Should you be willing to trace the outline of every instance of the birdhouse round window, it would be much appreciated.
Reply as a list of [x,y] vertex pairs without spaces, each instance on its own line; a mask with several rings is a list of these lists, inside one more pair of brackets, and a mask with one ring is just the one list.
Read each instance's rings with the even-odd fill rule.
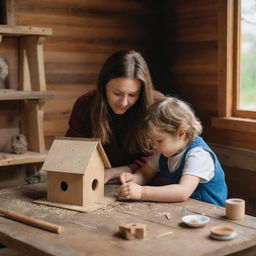
[[98,186],[98,180],[96,179],[94,179],[92,183],[92,190],[96,190]]
[[67,182],[63,181],[60,183],[60,187],[62,191],[67,191],[68,190],[68,186]]

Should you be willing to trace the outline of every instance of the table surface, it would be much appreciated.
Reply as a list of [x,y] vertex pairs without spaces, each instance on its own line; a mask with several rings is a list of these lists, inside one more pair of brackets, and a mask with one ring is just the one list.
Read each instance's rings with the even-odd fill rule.
[[[56,234],[17,222],[0,216],[0,243],[12,248],[29,256],[44,256],[48,255],[65,256],[96,255],[133,255],[159,255],[163,256],[168,255],[224,255],[233,253],[256,245],[256,217],[246,215],[245,219],[241,221],[231,221],[224,217],[225,212],[224,208],[191,199],[185,202],[177,203],[165,203],[116,201],[108,206],[90,213],[82,213],[58,208],[35,204],[31,202],[46,196],[46,184],[39,183],[34,185],[27,185],[17,189],[0,189],[0,207],[43,220],[62,225],[66,229],[60,234]],[[141,223],[147,225],[147,236],[143,239],[125,240],[119,237],[118,232],[119,225],[128,223]],[[227,241],[218,241],[210,238],[210,228],[217,225],[227,225],[234,228],[239,235],[234,239]],[[181,222],[181,217],[188,214],[204,214],[211,218],[210,222],[202,228],[189,228]],[[105,196],[116,196],[117,185],[106,185],[105,190]]]

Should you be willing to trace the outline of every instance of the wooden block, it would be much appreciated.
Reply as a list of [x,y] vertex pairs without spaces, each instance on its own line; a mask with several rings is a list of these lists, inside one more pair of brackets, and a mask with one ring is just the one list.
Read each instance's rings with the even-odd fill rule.
[[129,223],[129,224],[120,225],[119,228],[119,232],[120,234],[124,239],[131,240],[135,238],[143,239],[145,237],[146,233],[146,225],[144,224],[133,223]]
[[135,237],[138,238],[143,239],[146,235],[146,225],[144,224],[136,224],[135,231]]
[[135,227],[134,229],[133,224],[123,224],[125,225],[120,225],[119,228],[120,235],[125,239],[127,240],[131,240],[135,238]]

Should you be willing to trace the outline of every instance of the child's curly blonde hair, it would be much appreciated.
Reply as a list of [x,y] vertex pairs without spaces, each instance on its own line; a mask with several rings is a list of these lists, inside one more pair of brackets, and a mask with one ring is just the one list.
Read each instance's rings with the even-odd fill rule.
[[191,107],[185,102],[174,97],[165,97],[150,106],[148,115],[146,121],[146,132],[148,137],[150,138],[153,136],[158,136],[159,132],[166,132],[172,135],[176,135],[179,130],[184,130],[187,138],[191,141],[197,136],[201,134],[202,130],[202,126],[199,120],[195,115]]

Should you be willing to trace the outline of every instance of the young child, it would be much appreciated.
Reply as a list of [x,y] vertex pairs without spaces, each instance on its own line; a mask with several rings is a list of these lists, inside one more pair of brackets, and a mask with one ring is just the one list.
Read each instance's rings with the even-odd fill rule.
[[[153,146],[157,152],[150,160],[134,173],[124,173],[120,175],[121,185],[119,191],[119,196],[124,199],[145,200],[167,202],[173,202],[184,201],[191,198],[221,206],[225,206],[225,201],[227,197],[227,188],[223,170],[216,156],[203,139],[199,136],[202,131],[202,126],[189,105],[179,99],[172,97],[167,97],[157,102],[150,107],[148,117],[146,121],[146,131],[153,142]],[[158,170],[165,181],[164,186],[142,186],[155,176]]]

